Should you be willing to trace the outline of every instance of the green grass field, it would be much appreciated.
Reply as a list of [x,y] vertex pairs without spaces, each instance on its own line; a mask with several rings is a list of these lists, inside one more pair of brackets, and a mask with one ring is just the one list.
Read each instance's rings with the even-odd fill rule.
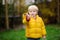
[[[19,29],[17,30],[12,30],[1,32],[0,33],[0,40],[26,40],[26,37],[24,36],[25,34],[25,30],[24,29],[20,30]],[[46,26],[47,34],[47,38],[46,36],[47,40],[60,40],[60,25],[56,25],[52,24],[54,25],[48,25]]]

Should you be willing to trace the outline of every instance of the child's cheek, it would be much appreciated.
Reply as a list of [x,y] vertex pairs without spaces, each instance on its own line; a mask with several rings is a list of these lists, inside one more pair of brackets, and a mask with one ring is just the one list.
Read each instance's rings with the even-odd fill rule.
[[36,15],[38,13],[34,12],[33,15]]

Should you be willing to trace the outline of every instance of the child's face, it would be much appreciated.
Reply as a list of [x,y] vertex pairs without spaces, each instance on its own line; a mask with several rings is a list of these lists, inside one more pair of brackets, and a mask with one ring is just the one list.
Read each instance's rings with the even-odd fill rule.
[[30,15],[37,15],[37,10],[30,10],[28,11]]

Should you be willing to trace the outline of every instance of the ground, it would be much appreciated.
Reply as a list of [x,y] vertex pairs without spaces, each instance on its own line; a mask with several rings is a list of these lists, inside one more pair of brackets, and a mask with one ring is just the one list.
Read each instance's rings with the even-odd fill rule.
[[[1,32],[0,33],[0,40],[26,40],[25,33],[25,29],[23,29],[19,30],[21,29],[15,30],[12,29],[7,31]],[[49,40],[60,40],[60,25],[56,24],[49,24],[51,25],[46,25],[47,35],[46,39]]]

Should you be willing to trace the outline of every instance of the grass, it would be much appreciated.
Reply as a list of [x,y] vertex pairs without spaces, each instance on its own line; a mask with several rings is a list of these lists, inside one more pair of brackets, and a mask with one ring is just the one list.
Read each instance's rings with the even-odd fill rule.
[[[25,34],[25,30],[24,29],[20,30],[19,29],[17,30],[12,30],[1,32],[0,33],[0,40],[26,40],[26,37],[24,36]],[[51,25],[47,25],[46,27],[47,33],[47,40],[60,40],[60,25],[56,25],[55,24]]]

